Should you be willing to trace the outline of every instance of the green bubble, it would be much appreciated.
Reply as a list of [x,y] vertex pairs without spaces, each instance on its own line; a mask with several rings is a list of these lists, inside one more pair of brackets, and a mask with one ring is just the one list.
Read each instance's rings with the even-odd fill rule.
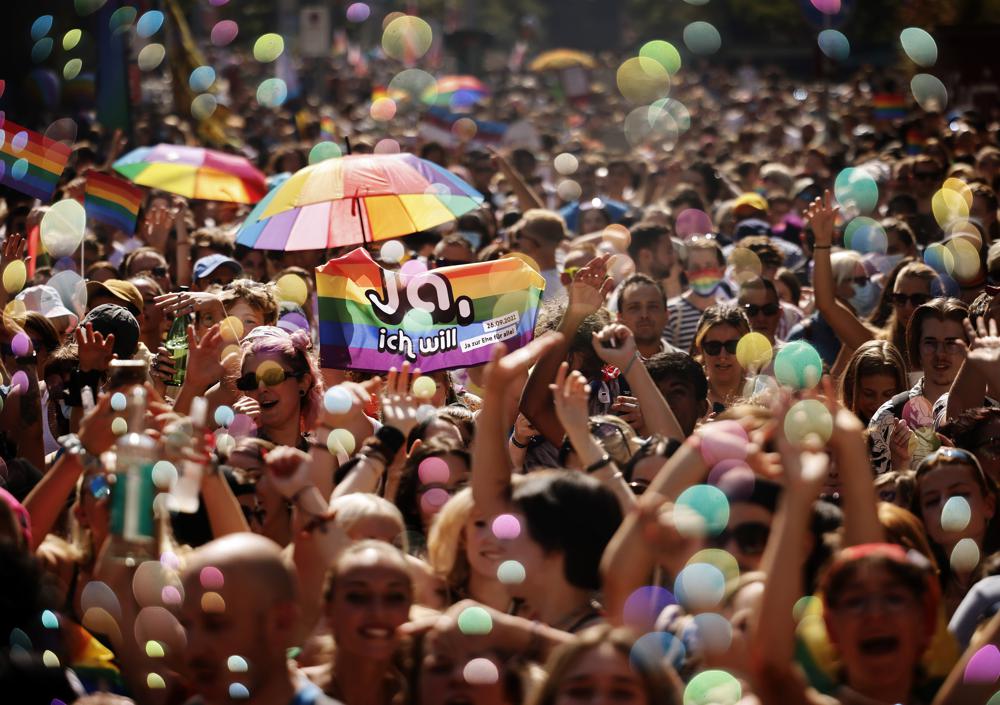
[[492,620],[490,614],[484,609],[480,607],[470,607],[463,610],[458,617],[457,622],[460,631],[466,635],[485,635],[490,633],[492,629]]
[[844,233],[845,244],[847,248],[863,253],[871,253],[884,254],[887,250],[888,245],[887,236],[883,227],[878,221],[868,217],[861,216],[851,220],[846,227]]
[[287,97],[287,85],[281,78],[268,78],[261,82],[257,90],[257,100],[260,105],[267,107],[279,107],[283,104]]
[[117,35],[126,32],[135,20],[138,13],[135,7],[125,6],[114,11],[111,16],[109,22],[109,26],[113,35]]
[[269,63],[274,61],[284,52],[284,41],[280,34],[273,33],[269,33],[263,35],[256,40],[253,49],[254,58],[261,63]]
[[49,610],[43,610],[41,621],[44,627],[50,629],[57,629],[59,625],[59,621],[57,615],[53,612]]
[[54,43],[52,37],[44,37],[35,43],[31,51],[32,62],[39,63],[46,60],[51,53]]
[[145,651],[148,658],[163,658],[165,654],[163,646],[158,641],[150,640],[145,643]]
[[675,503],[675,512],[678,507],[693,510],[704,521],[704,533],[711,535],[717,535],[724,530],[729,520],[729,502],[725,494],[719,488],[709,485],[695,485],[682,492]]
[[653,59],[658,62],[671,74],[675,74],[680,70],[682,63],[681,57],[678,51],[671,43],[661,40],[653,40],[643,45],[639,51],[639,56]]
[[191,115],[199,121],[208,119],[216,111],[218,103],[216,97],[209,93],[204,93],[197,96],[192,100],[191,107]]
[[832,433],[833,425],[832,415],[823,403],[814,399],[807,399],[795,403],[787,412],[783,424],[785,434],[789,441],[796,444],[801,443],[808,438],[813,438],[824,444],[828,441]]
[[862,213],[870,213],[876,208],[879,196],[877,183],[874,179],[865,169],[857,168],[846,168],[839,173],[835,181],[834,192],[838,203],[845,208],[855,208]]
[[784,344],[775,357],[774,366],[775,377],[780,384],[798,390],[812,388],[818,384],[822,376],[823,365],[820,355],[809,343],[802,341],[792,341]]
[[69,51],[76,47],[82,38],[82,33],[80,29],[72,29],[64,34],[62,42],[63,50]]
[[700,55],[708,55],[713,54],[721,48],[721,35],[713,25],[704,21],[696,21],[687,25],[683,31],[683,40],[685,44],[692,53]]
[[820,32],[818,38],[818,45],[823,54],[832,59],[838,61],[844,61],[850,56],[850,43],[847,37],[842,33],[836,30],[831,29],[827,29]]
[[65,80],[72,80],[76,78],[82,69],[82,60],[78,58],[75,58],[70,60],[64,65],[63,74]]
[[938,49],[934,38],[922,28],[910,27],[903,30],[900,35],[900,41],[904,51],[911,61],[922,67],[934,66],[938,57]]
[[707,670],[698,674],[689,681],[684,691],[683,700],[684,705],[736,705],[742,697],[741,687],[738,680],[726,671],[718,670]]
[[314,164],[332,158],[338,158],[342,156],[342,150],[338,144],[330,141],[323,141],[314,145],[310,151],[308,158],[308,164]]
[[917,74],[911,81],[911,91],[915,100],[922,109],[928,111],[942,111],[948,106],[948,92],[941,80],[931,74]]
[[[433,327],[433,320],[430,312],[420,309],[412,309],[405,314],[401,326],[402,331],[420,333],[430,331]],[[414,345],[416,341],[414,337]]]

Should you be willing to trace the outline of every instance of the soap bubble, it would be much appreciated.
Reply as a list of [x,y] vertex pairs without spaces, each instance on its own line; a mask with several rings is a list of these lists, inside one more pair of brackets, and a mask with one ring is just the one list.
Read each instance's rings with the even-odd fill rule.
[[211,66],[203,65],[195,68],[191,73],[189,77],[189,85],[192,91],[203,92],[208,90],[212,86],[216,79],[216,72]]
[[721,35],[713,25],[704,21],[695,21],[686,26],[683,32],[683,39],[685,44],[692,53],[700,55],[709,55],[718,51],[721,47]]
[[86,212],[82,204],[74,199],[63,199],[55,204],[43,215],[40,225],[40,238],[47,251],[56,258],[72,255],[80,246],[84,236],[86,227]]
[[519,584],[524,582],[526,575],[525,569],[522,564],[515,560],[508,560],[501,563],[497,571],[497,579],[503,584]]
[[405,249],[402,243],[397,240],[389,240],[382,245],[380,249],[380,260],[389,264],[395,264],[400,262],[403,258],[405,254]]
[[300,306],[304,306],[309,295],[308,286],[302,277],[296,274],[285,274],[278,279],[276,285],[279,301],[286,301],[294,303]]
[[652,628],[663,609],[677,602],[673,595],[665,588],[657,586],[644,586],[633,591],[624,604],[623,617],[626,624],[636,630],[647,631]]
[[499,679],[499,672],[497,666],[491,661],[485,658],[473,658],[465,666],[463,670],[463,676],[466,682],[472,685],[487,685],[496,683]]
[[521,529],[520,523],[517,518],[509,514],[501,514],[494,519],[491,525],[491,529],[495,537],[502,540],[511,540],[516,538],[520,535]]
[[697,514],[701,521],[697,523],[702,524],[694,530],[682,529],[682,524],[677,526],[679,532],[685,535],[717,535],[724,530],[729,520],[729,501],[723,492],[716,487],[702,484],[690,487],[681,493],[678,497],[675,504],[675,511],[686,508]]
[[211,31],[210,38],[212,44],[217,47],[221,47],[226,46],[232,42],[238,34],[238,25],[235,21],[229,20],[222,20],[214,25]]
[[36,18],[32,24],[30,30],[31,39],[36,42],[46,36],[52,28],[53,22],[53,15],[43,15]]
[[931,74],[918,74],[911,79],[911,91],[915,100],[922,109],[928,111],[942,111],[948,106],[948,92],[941,80]]
[[63,76],[65,80],[70,81],[75,79],[79,74],[82,69],[83,61],[77,57],[66,62],[63,68]]
[[288,93],[285,81],[279,78],[268,78],[261,82],[258,87],[256,95],[258,103],[265,107],[279,107],[285,102]]
[[903,30],[900,35],[900,41],[904,51],[911,61],[922,67],[934,66],[938,57],[938,49],[933,36],[921,28],[910,27]]
[[457,619],[457,625],[462,634],[469,635],[488,635],[492,630],[492,619],[488,611],[481,607],[473,606],[464,609],[459,615]]
[[205,120],[212,116],[217,108],[218,102],[215,96],[209,93],[204,93],[197,96],[192,100],[190,110],[191,114],[195,119],[200,121]]
[[555,171],[561,175],[571,175],[578,169],[578,161],[577,157],[569,153],[561,153],[554,158],[553,165]]
[[418,469],[418,476],[421,482],[425,484],[446,484],[450,476],[450,470],[446,461],[439,457],[429,457],[420,462]]
[[739,681],[733,676],[724,670],[706,670],[699,673],[688,682],[684,690],[683,699],[685,705],[735,705],[742,699],[742,691]]
[[654,40],[648,42],[641,47],[639,51],[639,56],[652,59],[661,64],[671,75],[675,74],[680,70],[682,63],[680,54],[674,45],[668,42],[661,40]]
[[739,363],[745,370],[753,368],[760,369],[765,367],[770,363],[773,352],[773,348],[767,337],[760,333],[752,332],[742,336],[738,342],[736,356]]
[[342,149],[336,143],[329,141],[322,141],[313,146],[310,151],[307,162],[311,165],[325,160],[342,156]]
[[689,612],[702,609],[711,609],[721,601],[725,591],[725,576],[716,566],[705,563],[695,563],[687,566],[679,572],[675,581],[674,592],[678,600]]
[[797,402],[789,408],[784,420],[783,425],[785,434],[789,441],[795,444],[799,444],[810,438],[822,444],[826,443],[832,434],[833,426],[833,419],[831,413],[823,403],[815,399],[806,399]]
[[971,520],[971,508],[967,500],[960,496],[953,496],[948,499],[941,511],[941,526],[944,531],[951,532],[961,532],[968,526]]
[[165,49],[162,44],[152,43],[142,48],[139,53],[137,61],[139,68],[143,71],[150,71],[155,69],[160,65],[164,58],[165,54]]
[[817,385],[821,379],[823,367],[821,358],[817,351],[809,344],[803,341],[790,341],[781,348],[775,357],[774,369],[776,378],[781,384],[798,390],[811,388]]
[[837,202],[845,208],[853,208],[862,213],[871,213],[876,208],[879,196],[877,183],[866,169],[849,167],[840,172],[835,181],[834,191]]
[[968,538],[963,538],[956,544],[951,553],[950,560],[951,568],[955,571],[961,573],[966,573],[970,572],[976,568],[980,561],[980,550],[974,539]]
[[836,30],[831,29],[827,29],[820,32],[818,36],[818,45],[823,54],[832,59],[838,61],[844,61],[849,57],[850,51],[850,43],[847,37],[842,33]]
[[214,417],[215,423],[219,426],[228,426],[233,420],[235,416],[235,413],[231,407],[223,405],[215,409]]
[[65,33],[62,40],[62,44],[64,51],[70,51],[77,46],[82,38],[82,32],[80,29],[74,28]]
[[413,381],[412,386],[413,395],[420,399],[429,399],[433,397],[437,389],[437,384],[430,376],[421,376]]
[[423,56],[430,48],[433,38],[433,33],[429,24],[421,18],[407,15],[403,15],[394,19],[385,27],[382,38],[382,46],[387,56],[400,61],[413,61]]
[[686,655],[686,650],[681,640],[672,634],[664,631],[653,631],[645,634],[634,642],[630,651],[630,661],[633,668],[645,672],[652,667],[668,662],[676,669],[680,669],[684,663]]
[[671,85],[670,75],[663,65],[654,59],[643,57],[634,57],[623,62],[617,71],[616,76],[617,85],[623,97],[634,103],[649,103],[655,100],[666,96],[670,89]]
[[371,11],[368,5],[362,2],[356,2],[347,7],[346,13],[346,17],[350,22],[359,23],[365,21],[370,15]]
[[261,63],[269,63],[274,61],[284,52],[284,41],[281,35],[274,33],[268,33],[259,37],[254,44],[253,51],[254,58]]

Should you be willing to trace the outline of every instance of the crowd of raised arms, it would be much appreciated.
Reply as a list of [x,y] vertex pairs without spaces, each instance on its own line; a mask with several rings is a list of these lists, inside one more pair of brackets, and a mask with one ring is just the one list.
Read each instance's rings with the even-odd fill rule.
[[[90,220],[79,248],[60,260],[28,242],[50,208],[9,187],[0,194],[3,281],[0,338],[0,701],[19,704],[488,705],[986,704],[1000,684],[1000,294],[1000,114],[997,107],[927,110],[913,103],[887,119],[874,100],[907,80],[880,70],[817,86],[770,69],[706,67],[674,82],[674,129],[632,140],[625,101],[610,89],[570,105],[529,72],[491,75],[495,94],[473,116],[518,125],[524,142],[485,148],[473,138],[430,142],[409,113],[389,122],[370,119],[370,92],[386,65],[373,59],[368,79],[332,70],[324,103],[265,109],[234,89],[229,109],[240,149],[269,178],[300,171],[329,121],[354,155],[390,150],[381,139],[449,171],[484,195],[482,205],[436,227],[392,239],[317,250],[259,250],[235,242],[253,204],[201,200],[145,187],[134,235]],[[425,372],[407,362],[381,372],[323,367],[320,352],[328,316],[317,303],[317,268],[362,246],[386,272],[521,258],[545,280],[532,337],[521,346],[496,344],[488,363]],[[82,195],[88,174],[105,172],[127,150],[159,143],[199,145],[187,122],[157,103],[139,107],[130,139],[82,118],[52,204]],[[613,69],[597,68],[594,79],[614,86]]]

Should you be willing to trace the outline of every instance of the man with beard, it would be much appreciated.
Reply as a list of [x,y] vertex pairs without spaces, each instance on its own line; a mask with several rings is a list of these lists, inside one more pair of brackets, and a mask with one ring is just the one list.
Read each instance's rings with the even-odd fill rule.
[[679,351],[664,340],[663,335],[668,322],[668,316],[665,293],[659,282],[644,274],[635,274],[625,280],[619,290],[617,299],[618,321],[630,329],[634,336],[639,354],[644,360],[660,352]]
[[185,660],[187,684],[197,694],[187,705],[212,705],[231,702],[234,697],[250,704],[285,705],[339,705],[290,669],[285,651],[296,644],[300,613],[295,574],[283,563],[279,546],[262,536],[239,532],[211,542],[194,551],[183,574],[184,596],[181,619],[187,638]]
[[657,281],[669,277],[675,264],[676,258],[669,229],[658,224],[647,222],[641,222],[631,228],[630,234],[631,238],[628,248],[628,253],[635,265],[636,273],[644,274]]

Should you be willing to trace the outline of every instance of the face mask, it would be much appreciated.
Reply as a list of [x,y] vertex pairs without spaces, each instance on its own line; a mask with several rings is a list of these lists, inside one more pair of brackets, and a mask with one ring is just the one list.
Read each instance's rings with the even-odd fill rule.
[[872,257],[872,262],[881,274],[887,274],[903,259],[904,255],[900,254],[892,255],[885,254],[887,255],[876,255]]
[[474,231],[459,231],[459,235],[468,242],[471,248],[476,251],[480,248],[482,237],[481,233]]
[[724,274],[724,270],[720,268],[712,268],[693,271],[688,274],[688,278],[691,289],[697,294],[703,296],[708,296],[714,293],[720,285]]
[[854,295],[849,299],[850,303],[858,315],[862,316],[866,316],[874,310],[881,292],[878,286],[869,280],[863,285],[854,284]]

